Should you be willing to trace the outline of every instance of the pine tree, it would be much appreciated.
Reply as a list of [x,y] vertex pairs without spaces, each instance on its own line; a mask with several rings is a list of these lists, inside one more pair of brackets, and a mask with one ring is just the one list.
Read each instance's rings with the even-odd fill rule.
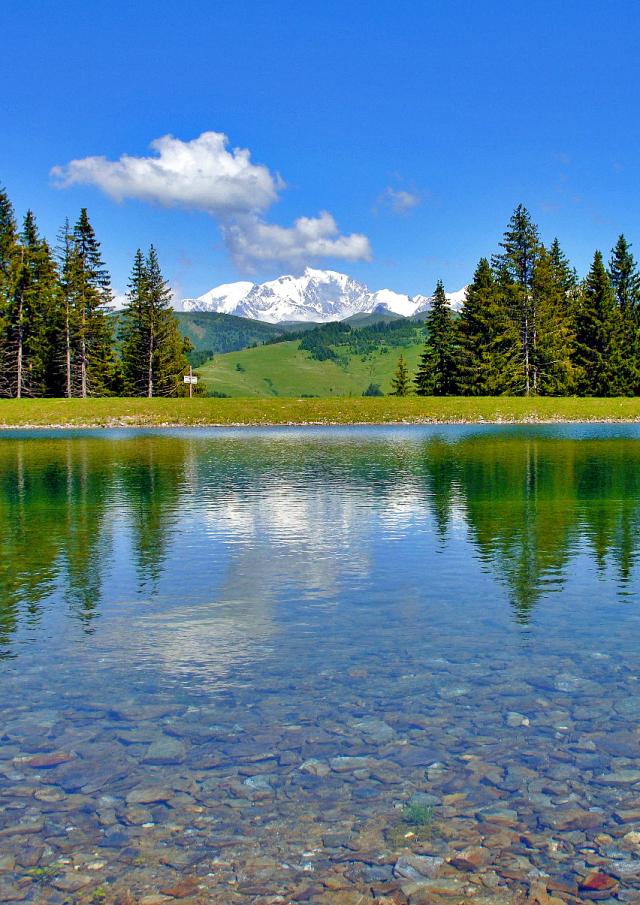
[[635,318],[640,304],[640,277],[634,257],[631,251],[631,244],[627,242],[625,236],[621,233],[612,251],[608,272],[618,305],[623,313],[628,313]]
[[574,363],[577,369],[577,390],[580,395],[591,396],[613,396],[623,394],[621,335],[621,312],[617,305],[613,288],[604,265],[602,253],[596,250],[592,266],[582,289],[576,312]]
[[626,393],[636,393],[640,388],[640,276],[630,245],[622,233],[612,251],[608,272],[621,316],[623,370],[621,377]]
[[128,304],[124,312],[121,332],[122,350],[122,366],[125,390],[129,395],[140,396],[177,395],[183,387],[182,377],[188,365],[185,353],[188,347],[179,332],[177,321],[170,307],[171,292],[161,273],[156,251],[152,245],[145,260],[140,249],[136,254],[129,286]]
[[111,301],[110,278],[101,256],[100,247],[88,217],[87,210],[83,208],[72,234],[73,249],[70,262],[69,288],[73,309],[72,361],[74,366],[72,393],[83,397],[109,394],[114,376],[113,331],[108,315]]
[[456,332],[451,310],[447,299],[442,281],[438,281],[431,306],[425,320],[427,337],[414,382],[417,394],[422,396],[431,395],[454,395],[457,391]]
[[5,190],[0,187],[0,317],[13,289],[18,265],[19,254],[18,243],[18,234],[14,211],[10,200]]
[[16,289],[20,265],[20,253],[16,220],[12,204],[6,192],[0,188],[0,393],[7,395],[11,393],[10,381],[5,378],[4,369],[5,358],[9,353],[7,332]]
[[558,239],[555,237],[549,249],[550,260],[555,276],[555,278],[568,300],[574,295],[578,285],[578,278],[575,268],[572,268],[568,259],[561,248]]
[[403,356],[401,353],[394,376],[391,381],[392,391],[391,395],[404,397],[410,394],[411,384],[409,373]]
[[532,291],[532,284],[535,264],[539,256],[541,247],[537,228],[526,208],[521,204],[516,207],[499,246],[504,250],[493,258],[493,264],[510,311],[511,317],[519,335],[520,380],[514,389],[527,395],[537,392],[537,374],[533,364],[538,333],[536,326],[536,312]]
[[75,275],[79,269],[77,253],[69,223],[67,218],[58,234],[58,243],[56,247],[56,255],[59,277],[59,288],[58,305],[52,328],[54,338],[52,359],[50,363],[51,383],[55,388],[55,394],[69,398],[74,395],[73,391],[74,361],[76,329],[76,312],[74,289]]
[[561,395],[567,392],[571,384],[573,372],[571,361],[572,337],[570,314],[563,275],[554,263],[552,255],[542,246],[534,264],[531,285],[532,312],[532,331],[531,366],[536,394],[545,395]]
[[12,276],[4,297],[0,353],[1,371],[0,388],[3,394],[16,397],[43,395],[47,390],[47,363],[51,357],[49,328],[57,290],[57,277],[49,246],[39,235],[33,213],[29,210],[24,219],[23,227],[15,247],[15,262],[12,268]]
[[463,395],[497,395],[508,391],[514,379],[511,362],[514,356],[518,338],[511,325],[501,292],[487,258],[482,258],[477,266],[472,283],[467,288],[457,327],[459,349],[458,358],[458,370],[459,390]]

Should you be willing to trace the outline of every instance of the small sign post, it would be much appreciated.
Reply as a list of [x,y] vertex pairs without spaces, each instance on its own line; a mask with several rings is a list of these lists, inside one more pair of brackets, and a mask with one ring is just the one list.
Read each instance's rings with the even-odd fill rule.
[[189,375],[185,375],[183,379],[185,384],[189,384],[189,397],[192,398],[193,396],[193,386],[198,383],[198,377],[193,375],[192,370],[192,365],[189,368]]

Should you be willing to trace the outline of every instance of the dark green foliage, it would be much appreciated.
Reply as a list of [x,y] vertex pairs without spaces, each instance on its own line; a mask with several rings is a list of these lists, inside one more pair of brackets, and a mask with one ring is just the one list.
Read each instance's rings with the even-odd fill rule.
[[459,351],[457,357],[458,379],[461,393],[465,395],[497,395],[507,392],[513,377],[510,367],[517,337],[510,322],[500,289],[487,259],[482,257],[477,267],[472,283],[468,286],[457,326]]
[[409,374],[403,355],[401,353],[398,363],[396,371],[392,380],[392,395],[403,397],[409,395],[411,387],[411,382]]
[[6,192],[0,188],[0,316],[2,315],[14,286],[18,264],[19,253],[18,246],[18,232],[13,207]]
[[71,394],[81,397],[107,395],[111,392],[115,376],[115,361],[112,322],[108,317],[112,298],[109,275],[101,256],[100,245],[88,217],[87,210],[83,208],[71,235],[67,278],[70,304]]
[[415,379],[416,391],[418,395],[453,395],[457,392],[458,386],[456,354],[456,329],[451,311],[442,282],[438,281],[434,295],[432,305],[425,320],[427,338]]
[[171,293],[162,275],[155,249],[152,245],[146,257],[138,250],[136,254],[129,284],[128,304],[123,314],[120,331],[122,368],[125,394],[135,396],[179,395],[183,393],[183,377],[188,367],[186,352],[191,345],[179,335],[177,322],[170,307]]
[[[338,356],[334,348],[334,344],[339,343],[342,335],[351,332],[351,326],[342,322],[333,322],[306,332],[301,336],[300,349],[309,352],[312,358],[320,361],[327,360],[337,360]],[[293,339],[290,334],[287,339]]]
[[621,316],[623,373],[622,379],[626,393],[634,394],[640,390],[640,364],[639,360],[640,346],[640,275],[631,248],[624,235],[620,234],[612,253],[609,264],[609,275]]
[[16,221],[13,207],[6,192],[0,188],[0,367],[2,371],[0,375],[0,392],[6,395],[11,391],[10,381],[4,378],[4,372],[9,351],[7,347],[7,331],[10,327],[20,266],[20,252]]
[[[231,315],[214,312],[174,312],[181,334],[189,338],[196,352],[204,349],[211,350],[211,356],[228,352],[236,351],[269,341],[290,338],[284,335],[288,331],[281,325],[274,325]],[[194,361],[190,362],[195,366]],[[193,353],[189,353],[190,358]]]
[[604,265],[601,252],[596,251],[590,272],[585,281],[577,307],[575,325],[576,336],[575,340],[574,363],[577,370],[576,386],[580,395],[591,396],[608,396],[625,395],[621,341],[622,314],[616,303],[614,291]]
[[419,323],[405,318],[389,320],[380,320],[361,327],[353,326],[346,321],[323,324],[297,333],[292,333],[270,340],[271,343],[300,339],[300,348],[310,353],[311,357],[317,360],[344,360],[347,355],[365,356],[391,348],[402,348],[418,342],[422,336],[422,329]]
[[504,250],[493,258],[493,264],[512,324],[518,335],[518,346],[512,361],[518,365],[514,381],[508,381],[508,392],[527,395],[537,392],[537,373],[534,359],[536,338],[539,333],[537,326],[537,311],[532,289],[535,266],[540,254],[541,246],[537,229],[525,207],[521,204],[516,207],[499,246]]
[[211,349],[207,349],[193,350],[193,349],[187,353],[187,358],[189,363],[192,367],[195,370],[207,361],[212,358],[214,353]]
[[558,239],[555,237],[549,249],[549,253],[556,280],[567,298],[570,298],[578,286],[578,278],[575,268],[572,268],[569,261],[560,246]]
[[622,233],[612,251],[608,273],[618,306],[626,314],[636,317],[640,303],[640,276],[630,245]]
[[381,397],[385,395],[381,388],[379,384],[375,383],[370,383],[366,389],[362,393],[363,397]]
[[[47,388],[47,368],[51,343],[50,331],[55,312],[58,289],[57,273],[48,245],[39,235],[32,212],[28,211],[24,219],[23,228],[12,247],[13,260],[6,262],[8,277],[5,282],[2,310],[2,330],[0,334],[1,367],[0,388],[4,395],[15,397],[45,395]],[[5,243],[5,248],[11,247],[11,243]]]
[[571,389],[573,372],[571,361],[571,354],[573,338],[565,285],[562,273],[554,264],[551,254],[541,247],[534,265],[531,284],[532,329],[530,359],[533,392],[539,395],[563,395]]

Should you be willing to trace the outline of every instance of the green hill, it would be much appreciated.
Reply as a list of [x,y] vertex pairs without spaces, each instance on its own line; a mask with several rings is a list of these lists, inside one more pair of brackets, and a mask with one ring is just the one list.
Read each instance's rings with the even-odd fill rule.
[[385,394],[391,391],[391,382],[400,353],[404,355],[410,371],[414,371],[424,342],[421,326],[405,320],[401,323],[379,324],[363,329],[353,329],[345,324],[328,324],[288,341],[272,341],[260,346],[215,356],[198,368],[209,394],[218,393],[234,396],[359,396],[371,383],[379,385]]
[[190,357],[195,367],[215,354],[238,350],[273,339],[282,335],[286,332],[282,327],[244,318],[213,312],[175,312],[181,334],[189,338],[195,348]]

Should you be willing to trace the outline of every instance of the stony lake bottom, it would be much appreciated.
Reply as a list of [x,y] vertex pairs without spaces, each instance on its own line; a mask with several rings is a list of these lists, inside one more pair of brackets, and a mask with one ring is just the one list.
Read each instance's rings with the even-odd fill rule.
[[4,433],[0,437],[0,900],[42,903],[266,903],[508,903],[640,902],[640,611],[638,569],[640,514],[640,426],[382,428]]

